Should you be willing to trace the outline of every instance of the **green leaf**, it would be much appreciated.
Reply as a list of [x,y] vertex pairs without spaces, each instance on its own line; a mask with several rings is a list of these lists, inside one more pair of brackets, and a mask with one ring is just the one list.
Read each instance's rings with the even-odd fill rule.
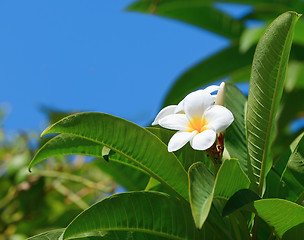
[[266,176],[272,165],[272,160],[270,150],[274,131],[275,117],[282,94],[289,55],[291,47],[293,34],[295,25],[299,17],[298,13],[292,12],[287,12],[278,17],[267,29],[258,43],[253,62],[249,91],[246,118],[249,161],[250,167],[248,171],[252,182],[257,185],[259,195],[262,195],[264,189],[263,187]]
[[282,180],[285,186],[285,190],[286,198],[290,200],[299,202],[303,201],[304,195],[304,134],[302,133],[293,143],[294,145],[297,141],[298,142],[296,146],[297,147],[291,146],[290,148],[292,151],[288,159],[288,161],[285,169],[282,175]]
[[244,172],[247,173],[247,148],[246,137],[245,120],[245,116],[246,98],[239,90],[234,84],[227,82],[225,84],[225,94],[224,105],[233,113],[234,117],[234,121],[229,128],[227,128],[225,136],[225,146],[228,151],[231,158],[235,158],[239,160],[241,166]]
[[[103,145],[107,147],[131,161],[147,172],[153,177],[165,185],[178,196],[188,200],[188,187],[187,174],[174,154],[167,151],[167,146],[154,135],[140,126],[119,118],[107,114],[91,112],[93,113],[83,113],[72,115],[63,119],[46,129],[41,135],[52,133],[61,133],[75,136],[92,141],[101,146],[99,154],[101,154]],[[41,151],[38,151],[29,167],[49,156],[44,155],[40,156]],[[82,152],[84,147],[75,144],[74,148],[79,148]]]
[[238,160],[236,159],[228,159],[223,162],[223,163],[217,175],[215,185],[214,198],[220,198],[228,200],[234,193],[241,189],[244,189],[249,187],[250,183],[250,181],[247,176],[242,169]]
[[220,168],[215,180],[213,176],[205,166],[205,165],[201,163],[197,163],[193,164],[189,170],[189,181],[190,203],[193,216],[195,223],[198,228],[201,228],[206,220],[210,211],[212,202],[214,198],[219,198],[227,200],[237,191],[244,188],[248,188],[250,184],[249,180],[240,167],[239,162],[235,159],[225,160]]
[[189,175],[189,183],[190,203],[193,217],[197,228],[201,228],[206,220],[210,211],[213,199],[214,185],[215,180],[214,177],[206,167],[203,163],[196,163],[190,167],[188,175]]
[[124,231],[99,231],[95,232],[92,232],[78,235],[73,238],[69,238],[69,239],[82,240],[130,240],[158,240],[164,240],[169,239],[171,238],[157,236],[150,234],[142,232]]
[[190,208],[181,201],[166,194],[154,192],[133,192],[129,193],[116,194],[97,203],[83,212],[71,222],[64,232],[63,238],[68,239],[79,234],[97,231],[105,231],[109,230],[142,232],[173,239],[187,239],[191,240],[198,239],[203,239],[202,233],[196,229],[192,218]]
[[234,19],[228,15],[214,8],[212,2],[199,1],[193,0],[184,1],[180,0],[161,1],[145,0],[141,0],[131,5],[128,9],[130,11],[136,11],[146,13],[151,13],[166,17],[168,17],[189,23],[194,25],[211,31],[232,39],[238,39],[244,27],[242,21]]
[[253,53],[253,49],[245,53],[240,53],[238,46],[232,46],[214,55],[209,58],[204,60],[186,72],[175,82],[173,86],[170,90],[162,106],[176,104],[183,99],[185,95],[203,86],[212,82],[228,76],[242,70],[244,68],[249,68],[251,64],[252,60]]
[[300,224],[304,224],[304,207],[301,206],[289,201],[281,199],[261,199],[263,200],[258,200],[254,202],[253,206],[255,210],[259,217],[260,217],[273,228],[277,235],[281,238],[285,232],[294,227]]
[[61,155],[86,155],[98,157],[102,157],[103,146],[93,141],[74,136],[63,134],[56,136],[52,138],[39,149],[29,165],[29,171],[35,165],[40,162],[48,158],[49,158]]
[[48,232],[42,233],[32,237],[31,237],[26,240],[58,240],[60,236],[61,236],[64,231],[64,229],[56,229],[58,230],[53,230]]

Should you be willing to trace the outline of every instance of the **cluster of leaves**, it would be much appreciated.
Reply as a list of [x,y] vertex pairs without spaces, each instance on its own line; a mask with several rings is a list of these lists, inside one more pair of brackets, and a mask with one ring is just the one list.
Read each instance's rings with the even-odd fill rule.
[[[35,133],[20,134],[15,137],[9,137],[0,129],[1,135],[0,142],[0,239],[23,239],[47,230],[66,226],[73,218],[97,200],[102,199],[113,193],[117,186],[111,177],[105,174],[106,170],[97,160],[85,164],[85,156],[75,156],[73,162],[71,157],[63,156],[59,156],[41,164],[37,170],[30,174],[28,171],[28,165],[33,155],[32,144],[37,137]],[[51,114],[55,116],[59,114]]]
[[[304,231],[303,220],[304,180],[303,157],[304,145],[303,134],[289,132],[290,121],[303,115],[304,102],[299,100],[304,91],[303,53],[304,49],[303,20],[297,14],[290,12],[281,16],[263,33],[275,17],[288,10],[302,12],[304,5],[302,0],[225,0],[221,2],[251,4],[253,10],[241,18],[235,19],[219,10],[213,0],[140,0],[130,6],[129,10],[172,18],[206,29],[231,40],[229,47],[192,67],[177,80],[168,94],[163,105],[177,104],[186,94],[214,81],[228,76],[232,82],[246,82],[250,79],[250,91],[248,99],[232,84],[226,84],[226,107],[234,113],[235,121],[226,131],[225,146],[230,158],[226,159],[216,175],[204,153],[191,149],[189,145],[174,153],[168,153],[166,144],[175,132],[158,128],[143,128],[117,117],[99,113],[83,113],[67,117],[45,130],[43,134],[60,133],[42,146],[31,163],[30,167],[43,160],[52,157],[51,161],[43,162],[30,174],[26,173],[25,166],[29,161],[31,154],[26,137],[19,137],[13,145],[1,141],[0,160],[1,175],[0,182],[0,218],[0,238],[16,233],[33,234],[51,228],[68,227],[38,235],[34,239],[82,238],[87,239],[257,239],[300,239]],[[111,175],[130,192],[114,195],[87,208],[93,201],[104,197],[104,193],[115,188],[113,182],[105,185],[109,180],[102,174],[101,170]],[[97,160],[84,165],[80,156],[74,165],[64,155],[74,154],[104,157],[108,162]],[[246,28],[246,22],[253,19],[263,21],[264,25],[258,28]],[[290,50],[294,27],[295,31],[292,50]],[[259,47],[255,51],[255,46],[261,37]],[[71,222],[81,209],[85,210]],[[56,115],[54,121],[62,119]]]
[[[297,54],[290,53],[294,31],[300,15],[294,12],[286,12],[273,21],[263,34],[255,51],[250,77],[250,86],[248,100],[232,83],[226,84],[225,105],[234,113],[235,121],[226,131],[225,146],[230,157],[224,160],[218,172],[213,172],[204,153],[191,149],[189,145],[174,153],[167,152],[167,143],[174,132],[159,128],[143,128],[125,120],[104,113],[82,113],[69,116],[48,127],[42,134],[58,134],[41,147],[30,164],[29,168],[49,157],[68,154],[88,155],[107,158],[109,166],[119,164],[133,171],[128,177],[137,175],[139,185],[149,177],[149,181],[142,190],[118,194],[112,196],[95,204],[78,215],[65,229],[61,229],[39,235],[32,239],[75,239],[201,239],[287,239],[295,239],[304,232],[304,171],[303,167],[304,155],[304,140],[302,134],[295,139],[290,146],[283,148],[284,143],[279,142],[283,128],[276,131],[275,126],[283,122],[287,125],[292,114],[284,116],[284,109],[291,106],[279,105],[285,86],[294,85],[284,95],[291,94],[299,85],[300,73],[292,80],[288,79],[293,72],[286,74],[289,57],[294,61]],[[182,76],[171,89],[164,104],[176,104],[186,93],[214,80],[230,75],[232,79],[245,80],[252,61],[252,51],[240,52],[240,37],[245,31],[241,20],[235,20],[215,9],[209,1],[183,1],[179,0],[155,1],[144,0],[136,3],[129,9],[155,13],[179,19],[219,33],[232,39],[232,46],[198,65]],[[269,6],[272,14],[274,4],[281,3],[282,8],[301,5],[302,1],[254,1],[256,8],[263,4]],[[267,12],[262,12],[267,21],[272,15]],[[209,71],[215,66],[222,66],[213,71]],[[300,110],[293,106],[293,113]],[[250,15],[259,17],[256,11]],[[288,83],[284,85],[286,75]]]

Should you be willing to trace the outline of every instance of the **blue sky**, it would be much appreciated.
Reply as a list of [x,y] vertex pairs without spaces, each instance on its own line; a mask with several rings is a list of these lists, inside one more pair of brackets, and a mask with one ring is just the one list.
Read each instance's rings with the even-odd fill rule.
[[0,29],[1,33],[0,46],[0,76],[2,89],[0,97],[0,104],[6,111],[4,126],[5,130],[42,130],[46,125],[46,116],[40,111],[41,105],[64,111],[96,111],[109,113],[129,120],[141,125],[149,123],[157,113],[165,96],[171,85],[184,71],[202,59],[229,45],[229,41],[214,34],[183,23],[172,20],[149,15],[124,11],[124,8],[134,1],[127,0],[106,1],[102,0],[68,0],[62,1],[52,0],[1,0],[0,5]]

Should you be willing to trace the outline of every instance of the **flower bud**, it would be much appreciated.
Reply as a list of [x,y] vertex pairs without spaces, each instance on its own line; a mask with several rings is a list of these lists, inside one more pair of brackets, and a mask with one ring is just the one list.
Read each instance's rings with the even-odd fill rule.
[[224,106],[225,90],[225,82],[222,82],[220,85],[220,87],[216,96],[215,103],[215,105],[220,105]]

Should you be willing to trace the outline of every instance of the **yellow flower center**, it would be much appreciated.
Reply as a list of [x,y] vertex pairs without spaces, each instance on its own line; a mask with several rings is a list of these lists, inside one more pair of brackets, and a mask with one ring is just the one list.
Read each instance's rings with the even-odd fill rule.
[[204,119],[206,118],[196,117],[192,119],[191,119],[190,123],[187,127],[189,128],[188,132],[198,131],[198,133],[200,133],[206,130],[207,129],[206,127],[208,124],[206,120]]

